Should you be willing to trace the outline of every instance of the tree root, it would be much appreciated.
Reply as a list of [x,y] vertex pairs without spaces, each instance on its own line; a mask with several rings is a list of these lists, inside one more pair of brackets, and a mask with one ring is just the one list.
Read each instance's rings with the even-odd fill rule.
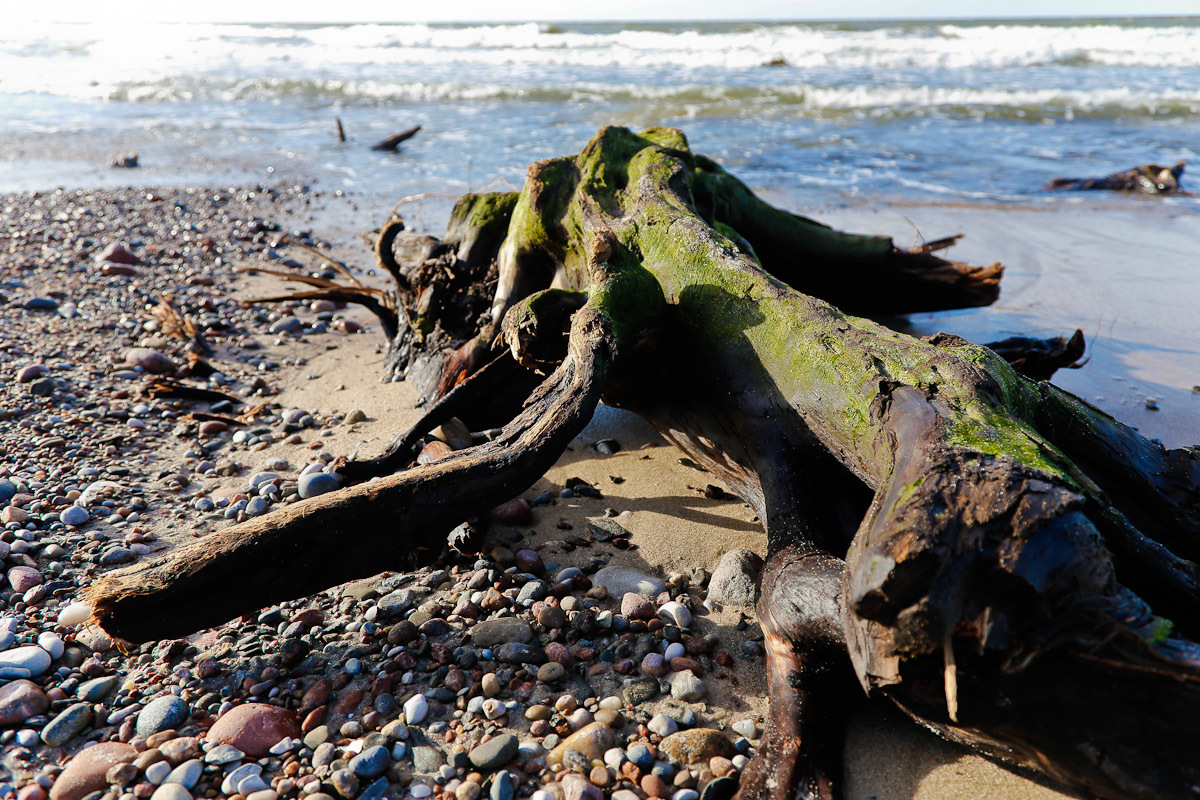
[[[375,458],[344,462],[338,466],[338,472],[351,482],[359,482],[371,478],[390,474],[413,462],[425,436],[439,426],[460,415],[464,415],[502,395],[504,388],[515,381],[520,383],[521,367],[513,359],[505,354],[487,364],[444,395],[405,433],[394,440],[385,453]],[[515,404],[492,410],[511,419],[520,409],[528,394]]]
[[104,576],[89,587],[84,598],[93,606],[92,620],[113,636],[132,642],[176,638],[284,600],[306,596],[346,581],[374,574],[387,567],[399,568],[417,550],[441,551],[446,533],[466,517],[484,512],[537,481],[590,419],[602,391],[614,347],[611,326],[599,312],[584,309],[574,319],[568,357],[534,395],[524,411],[495,440],[386,478],[326,494],[215,532],[160,559]]
[[[443,398],[374,471],[402,462],[433,419],[475,404],[497,377],[521,364],[542,372],[557,363],[563,317],[571,320],[566,356],[497,439],[407,471],[330,494],[221,531],[162,560],[106,576],[90,590],[96,619],[107,631],[134,641],[179,634],[395,564],[421,547],[434,549],[447,529],[530,486],[564,449],[601,398],[635,410],[742,496],[765,518],[770,549],[759,612],[767,640],[772,706],[762,752],[745,774],[742,798],[832,797],[838,790],[837,675],[853,675],[867,693],[889,697],[923,724],[990,756],[1040,770],[1070,788],[1101,798],[1194,798],[1200,775],[1200,646],[1184,636],[1197,628],[1200,461],[1193,450],[1168,451],[1062,391],[1023,377],[995,352],[949,335],[918,340],[829,305],[830,298],[876,314],[987,303],[996,296],[1001,267],[976,268],[895,247],[889,238],[848,235],[768,206],[708,160],[692,154],[680,131],[605,128],[577,156],[535,163],[520,195],[468,196],[457,206],[445,247],[412,266],[397,265],[401,291],[419,295],[393,340],[430,349],[440,378],[443,355],[460,351]],[[1028,373],[1041,374],[1082,346],[1081,336],[1050,355],[1028,340],[1008,347]],[[474,274],[467,299],[428,293],[461,284]],[[512,354],[486,367],[501,331]],[[405,533],[382,546],[380,532],[401,523]],[[480,308],[480,285],[496,289],[487,310]]]

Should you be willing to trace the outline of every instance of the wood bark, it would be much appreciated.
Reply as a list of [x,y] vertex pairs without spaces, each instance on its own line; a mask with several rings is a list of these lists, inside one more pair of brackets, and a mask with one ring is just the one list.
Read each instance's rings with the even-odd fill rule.
[[[605,128],[577,156],[535,163],[520,194],[468,196],[456,208],[446,240],[421,246],[392,229],[382,261],[398,280],[397,309],[424,292],[417,277],[439,263],[479,276],[457,301],[443,283],[450,317],[479,306],[478,281],[488,284],[491,306],[448,336],[432,303],[428,319],[398,313],[394,367],[411,370],[425,356],[432,404],[425,418],[381,460],[345,466],[356,480],[404,467],[421,436],[447,415],[470,416],[500,377],[547,375],[526,401],[518,390],[505,408],[518,415],[494,441],[227,528],[166,559],[113,574],[96,583],[90,595],[98,623],[115,635],[136,641],[171,636],[391,566],[418,547],[436,548],[449,529],[535,482],[600,401],[635,410],[752,505],[763,519],[770,543],[759,614],[767,641],[772,708],[762,750],[743,776],[742,798],[834,797],[839,789],[837,675],[853,676],[865,692],[890,698],[925,726],[1008,763],[1038,769],[1071,789],[1103,798],[1186,798],[1200,785],[1200,665],[1196,544],[1200,530],[1200,458],[1193,449],[1168,451],[1067,392],[1023,377],[995,352],[947,334],[920,340],[836,308],[825,294],[871,314],[984,303],[995,297],[1000,267],[979,269],[896,248],[886,238],[850,236],[770,207],[709,160],[693,154],[678,130]],[[244,596],[211,589],[231,578],[248,587]],[[344,553],[332,566],[322,542],[332,535]],[[404,248],[422,250],[420,262],[395,258]],[[395,563],[380,559],[384,541]]]

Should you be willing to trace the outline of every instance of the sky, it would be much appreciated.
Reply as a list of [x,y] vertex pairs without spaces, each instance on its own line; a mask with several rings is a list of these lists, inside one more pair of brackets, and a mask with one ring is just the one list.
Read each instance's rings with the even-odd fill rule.
[[608,0],[588,2],[553,0],[442,0],[433,3],[410,0],[337,0],[209,0],[199,3],[170,2],[166,0],[120,0],[111,3],[92,0],[54,0],[48,4],[6,0],[4,14],[6,25],[25,20],[82,22],[101,21],[355,22],[645,20],[768,19],[858,19],[1065,16],[1200,15],[1200,0],[933,0],[791,0],[742,0],[732,3],[727,0]]

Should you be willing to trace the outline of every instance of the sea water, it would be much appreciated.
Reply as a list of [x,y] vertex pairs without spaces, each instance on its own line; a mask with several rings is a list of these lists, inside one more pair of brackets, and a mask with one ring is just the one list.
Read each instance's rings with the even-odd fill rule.
[[[1146,162],[1196,161],[1200,143],[1200,17],[997,21],[516,24],[439,25],[411,24],[150,24],[121,18],[105,24],[19,24],[0,28],[0,191],[128,184],[301,182],[387,198],[519,184],[530,161],[575,152],[603,124],[681,126],[696,150],[717,158],[754,186],[794,204],[890,199],[1059,202],[1040,190],[1055,176],[1098,176]],[[396,153],[372,152],[369,145],[414,124],[423,130]],[[113,169],[108,162],[125,151],[139,153],[139,170]],[[334,119],[340,119],[350,141],[338,141]]]

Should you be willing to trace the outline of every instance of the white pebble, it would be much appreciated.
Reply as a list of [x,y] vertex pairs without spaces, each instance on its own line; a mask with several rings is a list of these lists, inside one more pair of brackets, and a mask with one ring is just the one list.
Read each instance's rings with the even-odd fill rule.
[[410,791],[411,797],[419,799],[429,797],[432,793],[431,789],[428,785],[419,783],[411,786]]
[[677,642],[674,642],[667,645],[664,650],[663,657],[665,661],[669,662],[673,659],[685,655],[686,651],[683,645]]
[[686,628],[690,626],[691,620],[691,615],[689,610],[679,602],[671,601],[664,604],[659,610],[658,615],[666,617],[668,619],[679,628]]
[[90,617],[92,611],[89,603],[78,601],[69,604],[60,610],[57,619],[57,624],[63,626],[73,626],[86,622]]
[[428,712],[428,704],[424,695],[418,693],[407,700],[404,704],[404,711],[407,724],[416,724],[422,721],[426,716]]
[[37,641],[38,645],[50,655],[52,659],[56,660],[62,656],[65,649],[65,646],[61,638],[56,634],[52,632],[47,631],[40,634]]
[[171,771],[171,767],[167,761],[159,761],[150,765],[145,768],[144,773],[146,780],[152,784],[156,785],[160,785]]

